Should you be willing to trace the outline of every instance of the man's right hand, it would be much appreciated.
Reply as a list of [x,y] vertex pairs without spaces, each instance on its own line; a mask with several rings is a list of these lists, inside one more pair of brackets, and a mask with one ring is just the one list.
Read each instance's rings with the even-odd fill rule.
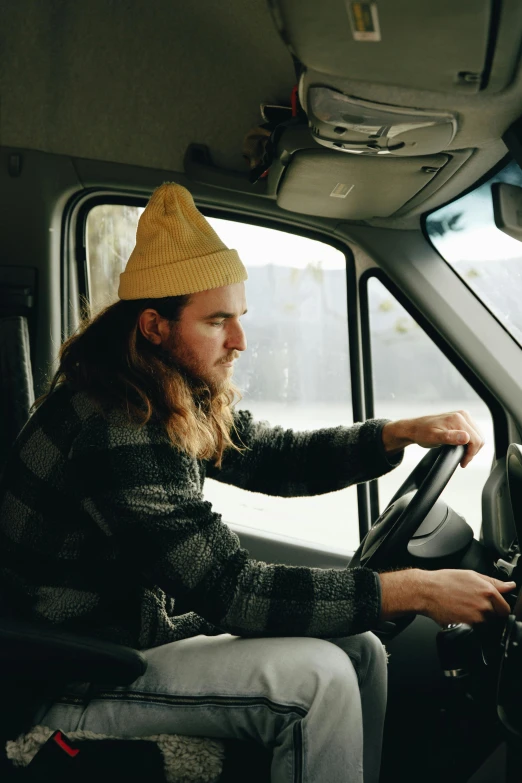
[[418,569],[381,573],[382,603],[381,619],[386,620],[413,612],[427,616],[442,626],[452,623],[464,622],[471,625],[483,622],[493,616],[507,616],[510,611],[510,606],[502,595],[513,591],[517,585],[513,582],[504,582],[469,570],[445,569],[431,572]]

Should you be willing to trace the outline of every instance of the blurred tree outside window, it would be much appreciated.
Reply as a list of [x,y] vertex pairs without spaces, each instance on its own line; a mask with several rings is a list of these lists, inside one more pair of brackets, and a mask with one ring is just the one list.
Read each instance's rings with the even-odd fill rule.
[[93,314],[117,300],[117,292],[119,284],[119,275],[123,271],[135,244],[136,229],[138,220],[143,211],[142,207],[131,206],[123,204],[100,204],[89,211],[86,223],[86,245],[89,297]]

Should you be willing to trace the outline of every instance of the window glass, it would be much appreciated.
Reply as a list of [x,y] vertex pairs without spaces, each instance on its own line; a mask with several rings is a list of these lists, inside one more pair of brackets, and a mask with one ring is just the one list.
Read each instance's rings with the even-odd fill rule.
[[86,245],[88,284],[89,295],[92,311],[96,312],[115,301],[119,284],[119,275],[123,271],[135,244],[137,222],[144,208],[122,204],[101,204],[94,207],[88,212],[86,224]]
[[[288,233],[227,220],[209,218],[210,223],[228,247],[237,249],[248,271],[249,278],[246,284],[248,314],[242,319],[248,342],[248,349],[237,362],[234,379],[244,395],[238,407],[250,410],[255,418],[299,431],[352,423],[349,367],[345,255],[327,244]],[[206,497],[227,522],[258,529],[338,549],[356,549],[359,538],[356,488],[352,487],[331,494],[307,498],[279,498],[248,492],[207,479],[205,486]],[[90,210],[87,221],[87,252],[91,298],[95,309],[116,300],[119,277],[134,246],[136,226],[142,208],[117,205],[100,205]]]
[[[486,440],[484,447],[466,468],[458,468],[442,495],[446,502],[470,524],[478,539],[481,525],[481,490],[490,472],[494,454],[493,423],[488,407],[442,352],[432,341],[384,285],[375,276],[368,279],[368,290],[375,417],[397,420],[465,409],[470,413]],[[400,466],[379,480],[379,492],[380,506],[382,511],[403,481],[427,451],[416,444],[405,449],[404,459]]]
[[522,243],[506,235],[496,227],[494,222],[491,186],[494,182],[505,182],[516,185],[522,185],[522,171],[514,160],[495,176],[472,192],[432,213],[426,218],[426,228],[431,241],[442,256],[455,270],[520,344],[522,344],[522,309],[520,305],[522,297]]

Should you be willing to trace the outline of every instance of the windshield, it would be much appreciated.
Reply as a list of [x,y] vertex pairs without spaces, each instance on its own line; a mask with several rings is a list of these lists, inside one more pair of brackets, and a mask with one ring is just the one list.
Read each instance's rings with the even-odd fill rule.
[[441,255],[454,269],[518,342],[522,344],[522,243],[506,235],[496,227],[494,222],[491,186],[494,182],[504,182],[522,186],[522,172],[517,163],[511,161],[505,168],[471,192],[427,216],[426,227],[430,240]]

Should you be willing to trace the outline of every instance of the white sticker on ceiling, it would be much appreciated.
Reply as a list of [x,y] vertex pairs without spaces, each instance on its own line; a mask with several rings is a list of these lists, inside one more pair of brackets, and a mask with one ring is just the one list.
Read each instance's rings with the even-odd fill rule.
[[349,185],[341,183],[337,183],[330,194],[330,197],[341,198],[345,198],[351,191],[354,187],[354,185]]
[[362,2],[348,2],[348,13],[352,30],[352,34],[355,41],[366,42],[379,42],[381,37],[378,12],[376,3]]

